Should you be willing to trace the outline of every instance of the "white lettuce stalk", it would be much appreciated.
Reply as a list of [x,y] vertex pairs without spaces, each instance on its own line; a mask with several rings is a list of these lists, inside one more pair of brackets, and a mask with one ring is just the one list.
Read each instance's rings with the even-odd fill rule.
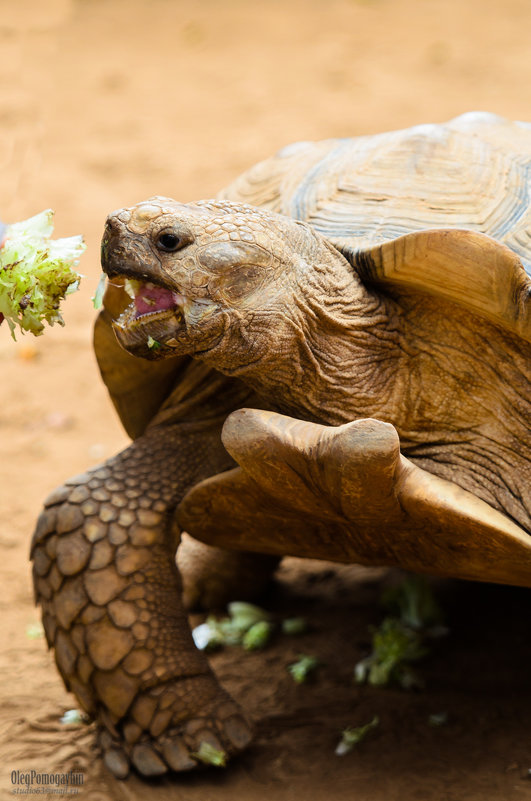
[[7,226],[4,241],[0,248],[0,322],[5,317],[14,339],[17,324],[23,332],[28,331],[39,336],[44,330],[44,323],[65,325],[58,306],[63,298],[77,289],[81,276],[74,270],[85,248],[82,236],[76,236],[52,240],[54,211],[46,210],[24,221]]

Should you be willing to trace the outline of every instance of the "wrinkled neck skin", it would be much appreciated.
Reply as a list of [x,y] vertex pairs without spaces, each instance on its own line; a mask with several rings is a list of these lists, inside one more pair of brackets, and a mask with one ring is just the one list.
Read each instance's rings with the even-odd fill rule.
[[264,405],[282,413],[323,424],[337,425],[368,416],[394,424],[399,433],[403,454],[424,469],[468,489],[531,532],[531,450],[529,384],[530,349],[522,341],[452,303],[408,292],[384,295],[362,285],[349,262],[316,233],[306,250],[287,246],[292,262],[284,271],[280,291],[259,309],[227,318],[223,336],[205,358],[223,372],[241,378],[264,398]]
[[357,282],[351,266],[334,248],[314,235],[309,248],[301,255],[300,248],[286,247],[292,253],[271,296],[262,296],[260,307],[231,314],[226,319],[224,335],[205,357],[223,373],[240,378],[250,385],[278,411],[309,420],[337,425],[356,417],[369,416],[375,412],[375,366],[371,363],[375,341],[392,344],[397,335],[390,328],[388,311],[384,302]]

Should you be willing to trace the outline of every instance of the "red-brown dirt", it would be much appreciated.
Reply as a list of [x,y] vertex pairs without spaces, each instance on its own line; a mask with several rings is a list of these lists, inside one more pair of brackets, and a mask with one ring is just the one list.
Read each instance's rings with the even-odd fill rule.
[[[145,783],[135,776],[121,783],[109,776],[98,761],[92,726],[64,727],[58,720],[76,701],[65,692],[43,639],[27,636],[40,615],[33,605],[28,550],[33,525],[45,494],[65,479],[110,456],[128,443],[101,384],[91,349],[92,307],[90,301],[99,276],[98,247],[104,218],[109,211],[159,193],[185,200],[210,196],[245,168],[290,141],[356,135],[446,119],[471,109],[487,109],[512,118],[529,119],[531,5],[521,0],[273,0],[266,2],[195,0],[0,0],[0,216],[9,223],[48,207],[56,209],[56,235],[84,234],[89,245],[80,267],[85,276],[81,291],[65,304],[66,329],[50,329],[42,338],[20,337],[13,343],[5,325],[0,329],[1,555],[0,572],[4,635],[1,652],[0,799],[12,795],[11,771],[65,771],[78,766],[86,779],[78,797],[89,800],[264,801],[351,799],[358,801],[514,801],[531,798],[530,592],[525,590],[439,581],[436,586],[451,630],[421,666],[427,687],[419,693],[361,687],[352,682],[352,667],[369,650],[369,626],[382,619],[378,601],[389,573],[289,560],[263,603],[280,616],[305,615],[313,628],[299,640],[278,637],[264,653],[222,652],[211,659],[222,682],[247,709],[258,730],[254,747],[227,769]],[[343,727],[367,723],[377,713],[381,726],[354,753],[340,758],[333,753]],[[285,669],[300,651],[317,655],[322,663],[312,683],[296,686]],[[448,724],[438,729],[427,725],[430,713],[448,712]]]

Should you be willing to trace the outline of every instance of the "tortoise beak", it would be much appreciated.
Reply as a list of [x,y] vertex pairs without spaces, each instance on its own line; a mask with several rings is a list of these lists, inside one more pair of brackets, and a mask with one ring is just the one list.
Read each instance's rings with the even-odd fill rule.
[[101,244],[101,265],[103,270],[109,278],[120,276],[147,281],[153,281],[158,283],[167,284],[168,276],[162,271],[153,258],[153,252],[145,235],[131,232],[125,223],[119,219],[120,212],[114,212],[107,219]]

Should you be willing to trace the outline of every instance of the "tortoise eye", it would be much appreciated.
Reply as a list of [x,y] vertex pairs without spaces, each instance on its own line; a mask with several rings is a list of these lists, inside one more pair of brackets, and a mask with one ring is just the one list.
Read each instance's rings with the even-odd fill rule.
[[175,234],[170,232],[163,232],[157,237],[156,244],[157,248],[165,252],[174,252],[178,250],[181,246],[182,242],[181,238]]

